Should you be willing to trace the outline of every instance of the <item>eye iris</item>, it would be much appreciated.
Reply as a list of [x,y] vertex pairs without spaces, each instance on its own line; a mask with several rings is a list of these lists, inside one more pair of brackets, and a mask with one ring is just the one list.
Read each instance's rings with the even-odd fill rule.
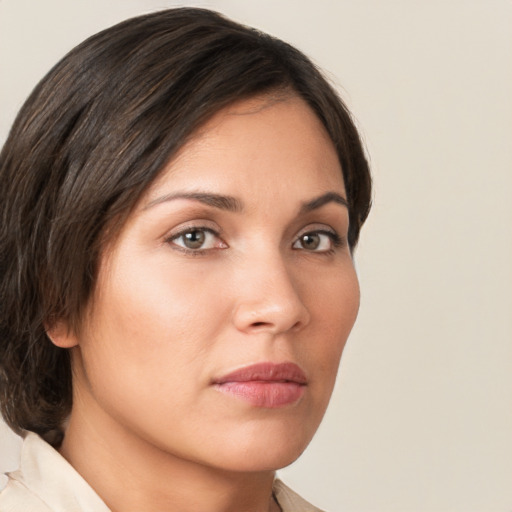
[[200,248],[204,244],[205,240],[205,233],[202,231],[196,230],[188,232],[183,235],[183,240],[184,244],[187,248],[194,249]]
[[301,245],[306,249],[310,250],[314,250],[318,248],[320,244],[320,236],[317,234],[306,234],[301,237]]

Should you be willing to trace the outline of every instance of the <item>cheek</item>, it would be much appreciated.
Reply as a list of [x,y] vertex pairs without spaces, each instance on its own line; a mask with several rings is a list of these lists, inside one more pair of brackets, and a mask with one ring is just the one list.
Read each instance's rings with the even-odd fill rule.
[[343,272],[332,272],[329,278],[324,280],[323,285],[313,289],[309,295],[309,307],[311,314],[311,323],[310,328],[311,332],[319,334],[314,336],[315,342],[308,347],[309,357],[314,360],[317,367],[325,378],[326,385],[334,385],[339,363],[344,346],[357,317],[359,306],[360,295],[358,279],[351,263]]
[[206,356],[209,347],[221,327],[221,319],[226,317],[229,306],[223,303],[223,298],[215,272],[201,271],[196,264],[193,272],[189,272],[182,265],[170,265],[168,259],[158,258],[139,258],[132,253],[130,258],[116,260],[115,272],[105,272],[105,279],[99,282],[101,292],[96,299],[90,330],[91,350],[87,351],[87,343],[82,345],[91,362],[100,368],[108,366],[120,377],[125,374],[130,383],[149,378],[153,381],[169,382],[171,375],[178,375],[183,368],[198,368],[197,361]]
[[176,416],[196,402],[198,390],[205,380],[204,372],[211,342],[219,315],[213,307],[219,304],[211,301],[208,308],[204,302],[209,292],[199,287],[181,272],[173,272],[169,265],[163,267],[155,260],[152,265],[139,266],[133,258],[133,263],[118,261],[114,272],[109,275],[97,295],[86,333],[80,345],[84,372],[82,383],[102,408],[121,421],[145,430],[148,424],[170,425],[176,421]]

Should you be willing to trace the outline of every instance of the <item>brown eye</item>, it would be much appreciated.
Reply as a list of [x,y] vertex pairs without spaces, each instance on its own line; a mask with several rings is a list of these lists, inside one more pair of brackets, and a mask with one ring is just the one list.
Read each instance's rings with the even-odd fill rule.
[[200,252],[212,249],[225,249],[227,246],[224,241],[220,238],[218,233],[209,228],[197,227],[191,227],[176,234],[167,240],[167,242],[186,251]]
[[335,248],[341,246],[341,239],[337,233],[324,230],[319,230],[315,231],[310,231],[299,236],[293,244],[293,249],[305,250],[310,252],[325,253],[331,251]]
[[206,239],[206,235],[204,231],[197,230],[193,230],[185,233],[181,235],[182,241],[183,239],[183,244],[186,248],[191,249],[198,249],[202,247]]
[[316,250],[320,245],[321,240],[320,239],[320,235],[316,233],[313,233],[309,234],[305,234],[300,237],[299,242],[300,240],[300,244],[304,249],[311,250]]

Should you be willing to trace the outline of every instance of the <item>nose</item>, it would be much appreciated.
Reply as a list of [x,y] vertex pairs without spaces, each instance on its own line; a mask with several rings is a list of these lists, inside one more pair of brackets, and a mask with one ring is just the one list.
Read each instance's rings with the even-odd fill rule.
[[242,269],[238,271],[237,288],[237,301],[234,312],[233,322],[236,328],[244,333],[265,332],[275,335],[289,331],[298,331],[305,327],[310,321],[310,314],[302,299],[298,284],[290,273],[281,257],[275,255],[271,257],[263,256],[246,261]]

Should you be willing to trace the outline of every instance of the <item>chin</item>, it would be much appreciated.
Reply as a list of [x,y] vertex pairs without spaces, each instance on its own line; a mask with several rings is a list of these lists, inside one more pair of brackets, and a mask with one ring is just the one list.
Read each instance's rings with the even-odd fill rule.
[[310,432],[301,428],[289,429],[279,432],[274,432],[270,429],[262,426],[261,431],[253,433],[243,439],[237,436],[230,436],[229,447],[223,442],[224,447],[220,449],[216,457],[218,461],[222,461],[223,468],[227,470],[245,472],[274,471],[285,467],[297,460],[307,447],[316,429]]
[[298,459],[306,447],[305,446],[300,450],[296,450],[285,452],[281,450],[273,452],[271,446],[267,446],[264,453],[260,450],[254,453],[250,451],[236,454],[224,459],[220,465],[223,470],[234,472],[248,472],[246,473],[259,472],[276,471],[290,465]]

